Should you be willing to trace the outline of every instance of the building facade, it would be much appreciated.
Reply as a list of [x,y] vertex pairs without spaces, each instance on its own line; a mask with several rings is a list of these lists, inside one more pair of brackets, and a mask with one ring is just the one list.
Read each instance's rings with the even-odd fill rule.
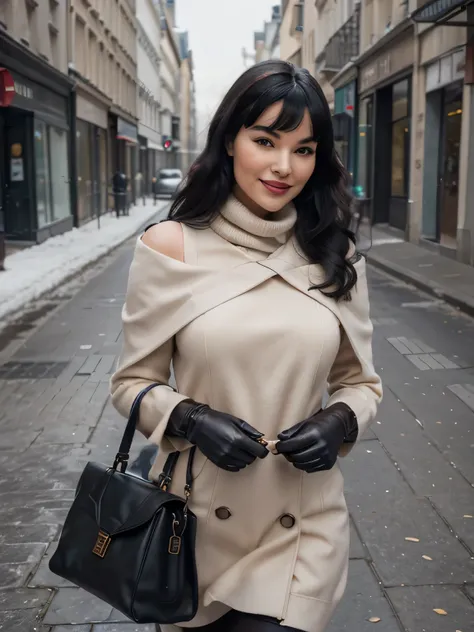
[[139,123],[138,128],[139,150],[139,164],[138,195],[151,194],[152,186],[152,180],[155,176],[160,163],[160,155],[162,151],[161,118],[161,98],[162,90],[160,78],[161,66],[161,22],[159,8],[152,0],[137,0],[138,39],[137,58],[139,87],[138,92],[138,107]]
[[197,156],[196,106],[196,102],[193,57],[192,52],[189,48],[188,35],[188,31],[177,33],[180,49],[181,58],[180,75],[180,139],[179,168],[186,174]]
[[0,108],[0,223],[5,231],[6,239],[25,244],[40,242],[52,235],[66,231],[73,226],[73,198],[69,184],[72,176],[72,132],[70,124],[74,102],[73,83],[68,77],[67,69],[68,59],[67,52],[68,24],[67,3],[58,1],[40,2],[32,0],[4,0],[0,4],[0,77],[3,93],[10,91],[8,100]]
[[469,0],[409,1],[401,4],[387,0],[377,3],[361,0],[361,53],[356,61],[358,72],[358,142],[357,185],[362,195],[370,200],[370,215],[373,223],[385,223],[404,232],[406,239],[436,249],[439,253],[474,265],[474,188],[471,175],[474,163],[473,52],[474,44],[473,33],[469,36],[468,20],[474,24],[473,5]]
[[[416,39],[414,55],[413,96],[413,129],[415,138],[411,168],[411,185],[410,196],[412,200],[406,237],[414,241],[422,241],[438,249],[442,253],[474,266],[474,215],[472,175],[474,164],[474,130],[473,89],[474,79],[472,71],[473,42],[469,43],[467,26],[455,26],[449,21],[439,26],[427,21],[416,22]],[[456,23],[461,25],[466,19],[466,12],[454,18]],[[419,7],[419,17],[423,18],[424,8],[432,4],[427,2]],[[442,3],[436,7],[438,13],[445,8]],[[474,24],[474,14],[469,16]],[[464,3],[456,2],[459,8]]]
[[113,207],[113,198],[111,188],[113,174],[118,170],[126,174],[128,181],[128,199],[133,202],[136,195],[138,166],[137,91],[137,28],[135,14],[135,3],[130,0],[86,0],[71,0],[69,18],[69,73],[76,83],[77,96],[75,137],[76,141],[77,224],[82,224]]
[[159,5],[161,17],[161,73],[160,77],[161,85],[161,127],[163,141],[172,140],[171,151],[163,150],[160,154],[160,167],[179,167],[180,135],[180,115],[181,109],[180,96],[181,74],[181,58],[178,37],[175,31],[175,0],[152,0]]
[[302,42],[304,2],[300,0],[283,0],[281,7],[280,44],[280,58],[290,62],[301,68],[302,62]]
[[303,26],[302,37],[302,49],[301,53],[302,61],[302,66],[308,70],[315,77],[315,65],[316,51],[318,20],[318,15],[315,3],[313,2],[305,2],[304,5],[302,25]]
[[[332,111],[336,149],[351,176],[355,194],[365,202],[364,207],[372,223],[381,223],[404,232],[405,238],[474,266],[474,180],[472,176],[474,161],[474,0],[307,0],[303,3],[303,19],[298,18],[298,3],[288,0],[282,4],[283,18],[281,28],[282,58],[295,60],[301,53],[301,64],[313,73],[322,86]],[[302,32],[301,41],[292,29],[296,23]]]
[[255,58],[256,63],[267,60],[280,58],[280,36],[281,14],[281,5],[273,5],[271,12],[271,17],[270,21],[265,21],[263,31],[254,32]]

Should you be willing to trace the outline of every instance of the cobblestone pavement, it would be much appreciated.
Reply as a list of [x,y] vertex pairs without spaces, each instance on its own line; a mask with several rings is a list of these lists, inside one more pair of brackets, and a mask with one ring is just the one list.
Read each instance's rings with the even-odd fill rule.
[[[375,359],[385,383],[385,398],[375,425],[351,456],[342,460],[352,531],[351,556],[348,589],[328,632],[372,632],[474,632],[474,322],[454,309],[380,273],[371,270],[372,307],[375,329]],[[50,573],[47,565],[72,498],[78,477],[88,459],[110,462],[121,437],[123,423],[108,401],[108,380],[120,346],[120,313],[134,241],[125,244],[86,275],[41,304],[30,320],[9,331],[10,343],[0,335],[0,628],[1,632],[151,632],[155,626],[136,626],[105,604]]]

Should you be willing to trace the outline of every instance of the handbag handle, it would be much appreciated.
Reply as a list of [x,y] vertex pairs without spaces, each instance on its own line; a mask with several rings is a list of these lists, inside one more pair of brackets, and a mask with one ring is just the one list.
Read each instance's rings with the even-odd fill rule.
[[[125,474],[128,464],[130,451],[134,435],[139,418],[139,412],[141,403],[144,396],[151,390],[162,384],[156,383],[152,383],[140,391],[133,402],[126,427],[117,453],[112,468],[115,472],[120,464],[120,472]],[[171,482],[174,470],[180,455],[180,451],[176,451],[169,454],[164,466],[163,471],[160,475],[158,482],[159,487],[165,491]],[[186,501],[190,496],[193,482],[192,469],[196,448],[194,445],[190,450],[188,459],[186,475],[185,493]]]
[[117,453],[112,467],[115,471],[120,464],[121,466],[121,472],[125,473],[128,464],[130,451],[139,416],[140,405],[144,396],[152,389],[161,385],[157,383],[152,383],[140,391],[136,397],[132,405],[127,423],[120,445],[118,453]]

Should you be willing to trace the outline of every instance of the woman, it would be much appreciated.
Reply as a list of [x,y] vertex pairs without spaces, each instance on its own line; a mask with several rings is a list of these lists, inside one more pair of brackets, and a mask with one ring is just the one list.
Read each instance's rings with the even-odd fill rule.
[[[348,562],[349,526],[337,456],[347,454],[374,417],[382,388],[372,366],[371,329],[364,260],[355,256],[346,173],[335,152],[330,112],[321,88],[308,72],[283,61],[267,61],[248,69],[229,90],[211,123],[206,146],[170,210],[169,221],[150,227],[137,242],[123,314],[124,349],[111,385],[114,405],[126,417],[136,394],[151,381],[162,384],[144,397],[139,428],[161,450],[149,476],[156,480],[168,453],[197,446],[191,507],[198,518],[197,560],[201,603],[196,618],[179,626],[162,626],[163,632],[189,627],[208,632],[271,632],[280,629],[308,632],[323,632],[345,587]],[[179,458],[172,491],[182,493],[187,458]],[[178,389],[167,386],[172,361]],[[326,391],[330,397],[322,410]]]

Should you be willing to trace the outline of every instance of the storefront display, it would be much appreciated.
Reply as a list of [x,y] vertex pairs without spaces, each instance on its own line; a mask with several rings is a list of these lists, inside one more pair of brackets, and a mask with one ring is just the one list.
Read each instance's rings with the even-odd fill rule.
[[2,190],[3,221],[7,240],[28,243],[40,242],[49,237],[69,230],[73,225],[70,160],[71,147],[70,130],[70,119],[72,96],[72,83],[69,79],[5,37],[0,55],[0,64],[11,79],[7,85],[9,98],[3,98],[4,106],[0,108],[0,126],[2,133],[3,158],[0,162]]
[[413,47],[412,42],[413,30],[412,26],[407,26],[406,31],[391,43],[390,47],[380,52],[361,66],[359,82],[360,91],[358,137],[358,163],[357,190],[362,198],[367,198],[373,223],[386,223],[405,232],[407,225],[409,191],[411,120],[411,89],[413,57]]
[[406,79],[393,85],[392,90],[392,133],[391,156],[391,197],[408,198],[409,173],[409,153],[410,149],[409,144],[409,129],[410,125],[409,112],[409,81]]

